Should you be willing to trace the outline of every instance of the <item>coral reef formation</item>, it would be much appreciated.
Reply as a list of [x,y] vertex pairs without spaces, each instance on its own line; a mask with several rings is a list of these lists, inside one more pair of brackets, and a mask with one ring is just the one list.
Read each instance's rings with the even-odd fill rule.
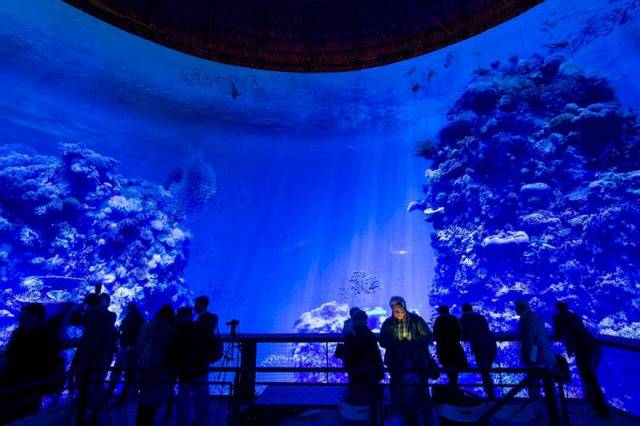
[[76,144],[63,144],[60,158],[36,154],[28,149],[12,146],[0,147],[0,300],[0,328],[5,335],[22,303],[37,301],[48,303],[79,300],[96,283],[101,283],[112,296],[114,310],[119,314],[128,301],[138,301],[147,311],[169,301],[179,304],[189,297],[184,285],[183,272],[187,261],[190,233],[180,225],[184,214],[176,206],[175,197],[161,186],[137,179],[128,179],[116,173],[116,161]]
[[515,318],[509,303],[518,298],[533,299],[533,306],[549,317],[556,300],[565,300],[602,333],[640,339],[640,228],[637,223],[640,218],[640,123],[634,113],[616,101],[614,90],[605,79],[587,74],[569,64],[559,55],[521,60],[515,57],[505,64],[494,63],[490,69],[478,69],[468,87],[449,112],[447,124],[439,131],[438,146],[420,150],[432,163],[426,173],[425,198],[410,205],[408,210],[422,210],[433,227],[432,244],[437,261],[431,296],[432,305],[446,304],[453,305],[468,301],[484,305],[497,328],[510,329]]

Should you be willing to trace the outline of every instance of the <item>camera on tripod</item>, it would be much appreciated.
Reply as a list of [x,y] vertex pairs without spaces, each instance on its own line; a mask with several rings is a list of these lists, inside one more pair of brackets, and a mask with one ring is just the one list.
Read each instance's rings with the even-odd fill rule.
[[229,327],[230,327],[230,333],[231,337],[236,337],[237,333],[237,328],[239,324],[239,321],[235,319],[232,319],[225,324]]

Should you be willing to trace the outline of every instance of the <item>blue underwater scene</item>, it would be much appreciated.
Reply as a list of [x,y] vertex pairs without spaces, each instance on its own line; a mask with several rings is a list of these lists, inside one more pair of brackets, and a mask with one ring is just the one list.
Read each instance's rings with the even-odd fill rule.
[[[35,300],[50,305],[79,300],[99,282],[110,292],[117,315],[133,300],[149,315],[168,300],[178,307],[205,293],[222,322],[239,319],[241,332],[339,332],[351,306],[364,307],[375,330],[389,314],[388,299],[397,293],[431,323],[436,306],[446,303],[459,316],[461,303],[472,303],[488,316],[495,331],[514,332],[517,322],[512,301],[525,297],[549,323],[557,300],[563,300],[582,316],[592,332],[640,340],[640,0],[547,0],[522,15],[467,40],[414,59],[356,72],[308,74],[255,70],[207,61],[162,47],[110,26],[57,0],[0,1],[0,341],[7,342],[21,305]],[[607,351],[599,373],[611,404],[640,415],[637,354]],[[322,348],[301,343],[288,356],[301,366],[323,361]],[[283,354],[263,354],[263,365],[276,365]]]

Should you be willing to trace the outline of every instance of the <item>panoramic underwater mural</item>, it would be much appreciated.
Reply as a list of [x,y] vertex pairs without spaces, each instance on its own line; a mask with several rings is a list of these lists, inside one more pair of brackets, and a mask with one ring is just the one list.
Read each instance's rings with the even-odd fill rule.
[[[21,4],[10,2],[0,5],[1,105],[0,128],[0,340],[5,342],[21,305],[32,300],[53,304],[78,301],[98,282],[113,296],[113,311],[119,314],[127,302],[136,301],[149,316],[163,303],[188,304],[196,294],[207,294],[223,322],[239,318],[241,332],[339,332],[351,306],[358,305],[370,313],[370,326],[376,330],[388,313],[387,301],[394,293],[406,296],[408,305],[431,321],[433,307],[447,303],[458,315],[460,303],[473,302],[490,317],[495,330],[512,331],[517,321],[510,303],[525,296],[547,321],[557,299],[566,300],[595,332],[640,339],[640,255],[638,222],[640,211],[640,81],[637,77],[640,3],[635,0],[549,0],[518,17],[473,38],[425,56],[379,68],[348,73],[310,75],[250,70],[203,61],[153,44],[99,22],[66,5],[35,0]],[[635,358],[613,351],[605,355],[602,376],[608,397],[616,405],[638,413],[640,406],[632,372]],[[312,365],[325,362],[324,346],[305,343],[284,354],[264,354],[263,365]]]

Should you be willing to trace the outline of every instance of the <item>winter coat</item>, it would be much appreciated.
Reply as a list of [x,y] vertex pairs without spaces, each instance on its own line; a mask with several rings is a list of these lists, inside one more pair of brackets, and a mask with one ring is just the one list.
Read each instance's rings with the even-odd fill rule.
[[567,351],[570,356],[575,354],[580,358],[584,357],[586,358],[592,356],[601,352],[601,345],[586,328],[581,318],[571,311],[567,311],[554,315],[553,320],[554,328],[556,336],[565,342]]
[[529,309],[528,309],[520,315],[518,331],[520,343],[521,358],[524,366],[537,366],[549,368],[555,365],[555,357],[548,339],[544,323],[539,316]]
[[176,330],[165,318],[157,317],[142,327],[138,337],[137,348],[138,355],[136,364],[138,369],[138,378],[140,385],[140,404],[144,406],[158,406],[167,402],[172,391],[174,376],[169,356],[170,346],[175,338]]
[[380,352],[375,335],[365,326],[357,326],[347,335],[345,340],[344,361],[344,366],[348,373],[350,383],[376,384],[384,377],[384,368]]
[[446,368],[456,368],[460,369],[468,367],[468,363],[463,349],[460,343],[461,337],[461,332],[460,325],[457,318],[449,314],[437,316],[434,325],[434,335],[436,342],[436,353],[441,364]]
[[433,342],[433,336],[431,331],[425,321],[419,316],[413,313],[407,312],[406,320],[410,336],[410,340],[401,340],[399,337],[399,330],[400,322],[392,316],[386,319],[382,325],[379,340],[382,347],[386,349],[384,360],[385,364],[390,368],[393,375],[397,372],[409,371],[417,373],[425,380],[430,366],[430,356],[428,346]]
[[463,339],[469,342],[472,351],[477,359],[488,360],[494,360],[497,355],[497,345],[495,336],[491,331],[485,316],[475,312],[470,312],[462,315],[460,322]]

